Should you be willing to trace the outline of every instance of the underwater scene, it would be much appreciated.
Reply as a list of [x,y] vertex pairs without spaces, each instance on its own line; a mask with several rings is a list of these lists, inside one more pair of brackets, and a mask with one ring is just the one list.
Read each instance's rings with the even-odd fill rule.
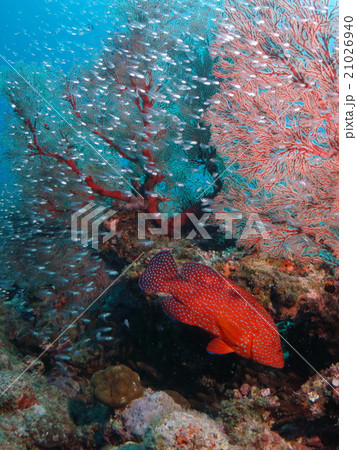
[[338,150],[339,146],[338,47],[338,6],[335,0],[59,0],[2,1],[2,29],[0,36],[0,189],[1,193],[0,218],[0,448],[5,450],[60,449],[159,449],[228,449],[338,449],[339,364],[338,347]]

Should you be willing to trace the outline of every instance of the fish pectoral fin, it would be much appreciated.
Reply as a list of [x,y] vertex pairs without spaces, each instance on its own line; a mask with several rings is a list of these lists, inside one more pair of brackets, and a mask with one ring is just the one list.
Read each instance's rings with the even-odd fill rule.
[[232,348],[219,338],[215,338],[209,343],[206,349],[209,353],[220,354],[225,354],[235,352]]
[[242,337],[246,334],[246,330],[242,327],[238,326],[237,324],[230,320],[225,317],[221,317],[217,319],[217,324],[220,329],[222,333],[226,337],[231,341],[233,342],[240,341]]
[[217,324],[222,334],[228,341],[233,344],[235,349],[234,351],[244,357],[249,358],[251,357],[252,345],[252,335],[251,331],[239,326],[235,323],[225,317],[221,317],[217,320]]

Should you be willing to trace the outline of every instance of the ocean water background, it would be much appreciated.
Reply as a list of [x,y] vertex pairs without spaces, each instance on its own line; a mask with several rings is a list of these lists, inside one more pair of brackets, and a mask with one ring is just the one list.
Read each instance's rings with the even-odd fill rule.
[[[35,63],[39,65],[46,64],[59,68],[65,72],[69,71],[75,63],[90,59],[100,48],[108,33],[114,29],[116,23],[109,7],[113,2],[102,1],[102,2],[87,0],[83,1],[35,0],[31,1],[21,0],[14,2],[10,0],[3,0],[1,4],[1,13],[3,26],[0,35],[0,43],[1,55],[11,64],[19,62],[30,64]],[[10,189],[14,181],[10,168],[3,160],[0,169],[0,185],[7,184]],[[0,132],[3,132],[4,122],[3,112],[12,110],[0,94]],[[0,64],[6,66],[5,61],[1,59]],[[0,146],[0,154],[5,150]]]

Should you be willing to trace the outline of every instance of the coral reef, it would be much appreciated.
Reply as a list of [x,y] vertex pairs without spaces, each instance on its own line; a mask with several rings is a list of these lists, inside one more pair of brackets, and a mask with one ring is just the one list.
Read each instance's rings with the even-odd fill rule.
[[[0,447],[6,450],[62,449],[66,450],[175,449],[257,450],[261,449],[334,450],[338,448],[338,382],[337,175],[338,161],[337,111],[336,9],[324,0],[269,1],[212,0],[113,0],[103,42],[87,61],[76,58],[74,68],[63,73],[46,61],[45,67],[14,62],[15,71],[1,68],[1,91],[9,104],[2,142],[14,179],[12,190],[3,189],[0,204],[1,251],[0,298]],[[211,298],[198,319],[210,319],[212,329],[170,319],[163,309],[163,293],[142,292],[138,282],[153,256],[162,250],[171,250],[179,268],[186,263],[203,263],[255,297],[259,310],[270,317],[280,336],[284,365],[264,365],[235,353],[213,354],[206,351],[213,330],[230,331],[211,311],[221,293],[218,282],[205,284]],[[259,330],[254,316],[243,314],[242,323]],[[274,348],[262,345],[262,352],[270,354]],[[86,232],[98,225],[98,236]],[[71,23],[70,34],[82,33]],[[196,226],[188,214],[196,213]],[[165,236],[158,234],[166,222]],[[234,339],[242,333],[235,328]],[[141,226],[145,239],[137,233]]]
[[[329,403],[328,413],[322,413],[322,420],[306,427],[306,420],[311,414],[297,399],[296,393],[313,373],[301,356],[308,360],[323,375],[325,368],[338,359],[338,281],[329,267],[311,263],[306,265],[299,260],[272,258],[264,254],[243,255],[239,250],[232,248],[222,252],[201,250],[197,256],[197,262],[206,261],[223,274],[252,293],[272,314],[284,339],[283,343],[286,368],[280,373],[260,369],[241,359],[238,367],[229,356],[219,357],[222,372],[217,369],[213,371],[199,361],[204,360],[204,350],[209,340],[209,336],[205,339],[199,331],[186,326],[171,322],[169,330],[162,320],[163,334],[168,339],[171,333],[175,338],[176,359],[169,359],[168,367],[193,384],[189,394],[185,383],[177,389],[188,396],[191,406],[206,411],[218,411],[226,425],[233,422],[232,429],[228,425],[227,432],[232,442],[247,448],[261,448],[258,446],[280,445],[284,448],[297,446],[297,440],[306,447],[335,448],[337,406]],[[193,259],[189,245],[175,248],[175,259],[182,264]],[[200,355],[191,371],[187,346],[193,348]],[[142,263],[143,269],[150,258],[150,253],[146,261],[142,261],[128,277],[135,277]],[[236,421],[230,416],[240,410],[240,420]],[[226,403],[217,401],[223,396],[227,395]],[[160,359],[160,371],[165,370]],[[227,390],[228,386],[234,386],[234,391]],[[316,375],[322,386],[324,381]],[[194,347],[193,341],[202,344]],[[239,431],[235,434],[234,423]],[[218,361],[212,362],[213,368]],[[177,378],[171,380],[177,384]],[[241,417],[246,417],[246,421],[242,421]]]
[[135,439],[140,438],[142,439],[147,428],[154,420],[174,411],[181,411],[182,407],[172,399],[173,398],[166,393],[161,391],[157,392],[153,392],[152,390],[147,390],[144,396],[141,398],[132,402],[120,415],[123,426],[122,434]]
[[279,401],[278,397],[272,394],[270,388],[259,388],[244,382],[241,387],[230,392],[226,391],[227,400],[223,400],[218,407],[221,411],[223,422],[231,443],[243,449],[247,448],[267,449],[274,445],[278,448],[291,448],[289,444],[277,433],[271,430],[272,425],[274,421],[272,413],[279,408]]
[[213,449],[228,450],[231,448],[227,438],[216,423],[206,415],[191,411],[175,411],[161,418],[150,426],[146,432],[144,442],[146,448],[154,450],[172,450],[181,448],[192,449],[201,449],[208,450]]
[[[28,441],[39,446],[49,447],[58,445],[69,446],[75,434],[75,427],[69,415],[67,407],[67,401],[65,395],[53,386],[49,386],[45,379],[35,374],[25,374],[16,382],[15,386],[2,395],[0,407],[2,414],[1,425],[2,431],[6,436],[5,441],[12,442],[21,442]],[[2,371],[0,378],[1,390],[5,389],[22,373],[18,371],[12,370],[10,371]]]
[[[319,350],[322,360],[332,362],[338,355],[338,280],[329,267],[312,264],[306,264],[297,259],[284,259],[272,258],[263,253],[242,256],[237,250],[229,252],[229,261],[217,257],[212,266],[252,293],[272,314],[276,322],[280,322],[280,330],[285,338],[309,358],[316,359],[316,351],[320,344],[324,347]],[[293,356],[294,351],[283,341],[286,350]],[[209,259],[209,254],[201,252],[202,256]],[[303,345],[301,335],[305,340]]]
[[41,375],[43,368],[40,362],[29,361],[28,357],[22,361],[19,353],[8,341],[1,332],[0,345],[2,352],[1,362],[0,387],[1,394],[0,399],[0,447],[5,450],[36,448],[51,448],[59,446],[64,449],[76,448],[81,449],[89,448],[95,444],[94,435],[96,431],[95,427],[86,426],[81,428],[76,426],[70,414],[67,395],[55,386],[49,383],[45,376]]
[[[338,378],[335,364],[338,353],[338,285],[335,276],[327,266],[304,264],[297,260],[273,258],[263,254],[245,255],[234,246],[223,251],[200,250],[194,259],[198,262],[204,261],[255,296],[269,311],[283,336],[293,348],[283,341],[285,364],[283,372],[270,369],[233,355],[218,356],[210,355],[205,350],[211,336],[200,329],[172,321],[163,313],[156,295],[143,294],[138,285],[138,277],[158,248],[147,252],[147,256],[136,262],[114,290],[109,292],[100,305],[95,305],[87,317],[90,321],[76,342],[73,338],[71,350],[66,340],[48,351],[48,356],[31,369],[45,381],[71,399],[69,414],[77,430],[75,436],[81,443],[85,438],[85,430],[89,430],[86,438],[90,441],[96,435],[95,449],[104,444],[115,446],[131,441],[140,444],[144,441],[147,429],[173,411],[203,412],[219,419],[229,440],[230,448],[268,448],[279,446],[283,448],[336,448],[336,435],[337,405],[334,399],[335,394],[318,375],[314,374],[294,349],[304,356],[334,387]],[[100,379],[103,387],[109,389],[115,379],[111,372],[118,362],[129,367],[125,371],[130,381],[133,371],[140,375],[140,384],[145,387],[145,395],[124,405],[112,412],[93,399],[90,392],[90,376]],[[18,317],[15,309],[9,309],[10,304],[2,304],[7,324],[2,323],[13,343],[13,351],[22,358],[21,367],[28,367],[35,359],[31,341],[26,342],[28,324],[22,323],[22,339],[18,341],[11,316]],[[192,261],[193,242],[175,244],[164,239],[155,243],[163,249],[170,244],[179,265]],[[5,370],[12,370],[12,353],[4,352],[0,362]],[[181,435],[183,446],[189,430]],[[100,341],[95,338],[99,331],[102,337]],[[127,248],[127,255],[137,250]],[[26,379],[30,384],[36,379]]]
[[138,374],[125,365],[120,365],[116,366],[112,366],[94,373],[91,379],[91,385],[93,389],[94,396],[101,402],[113,408],[125,406],[133,400],[139,397],[143,394],[143,388],[140,383],[140,378]]
[[[332,415],[336,416],[336,404],[338,404],[339,398],[339,365],[334,363],[331,367],[312,377],[308,381],[302,385],[300,389],[296,394],[298,398],[298,403],[301,404],[306,412],[306,417],[311,420],[314,420],[326,416]],[[330,403],[334,404],[332,407]]]
[[176,403],[170,395],[162,391],[153,392],[151,389],[147,389],[144,396],[131,402],[124,410],[117,410],[111,421],[107,424],[105,432],[106,439],[110,441],[138,441],[143,443],[143,448],[151,449],[191,448],[224,449],[229,447],[227,438],[215,421],[206,415],[190,409],[185,411],[180,404]]

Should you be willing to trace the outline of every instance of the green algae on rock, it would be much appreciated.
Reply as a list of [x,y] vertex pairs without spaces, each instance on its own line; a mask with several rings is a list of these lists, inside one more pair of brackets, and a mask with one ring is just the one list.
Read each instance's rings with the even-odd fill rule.
[[111,366],[97,372],[91,377],[91,385],[93,389],[94,396],[101,402],[108,406],[115,408],[126,406],[131,401],[141,396],[144,391],[140,383],[140,378],[138,374],[125,365],[119,365],[117,366]]

